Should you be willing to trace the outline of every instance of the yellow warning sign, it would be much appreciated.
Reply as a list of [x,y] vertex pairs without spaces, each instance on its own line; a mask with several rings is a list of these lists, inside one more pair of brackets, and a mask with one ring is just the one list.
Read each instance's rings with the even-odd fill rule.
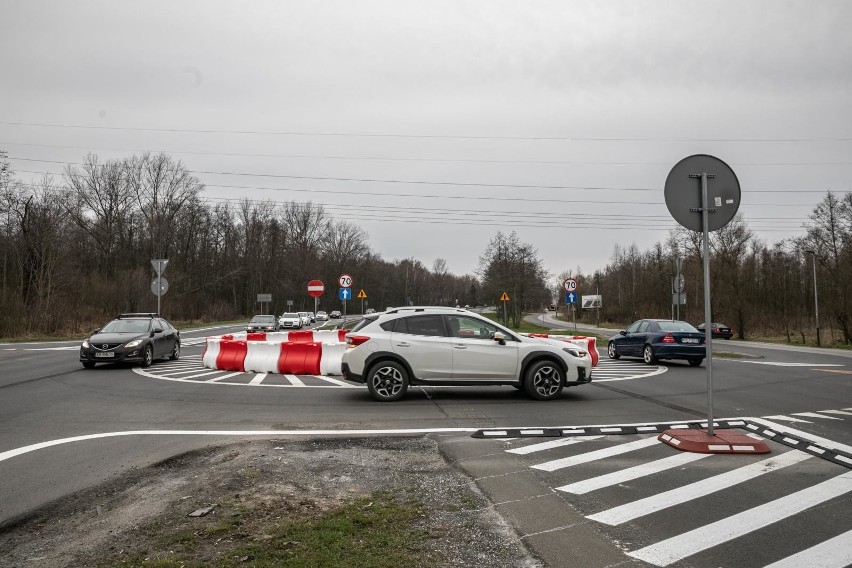
[[366,299],[367,297],[367,295],[363,289],[361,289],[357,296],[357,298],[362,299]]
[[509,301],[510,299],[507,293],[505,292],[501,295],[500,301]]

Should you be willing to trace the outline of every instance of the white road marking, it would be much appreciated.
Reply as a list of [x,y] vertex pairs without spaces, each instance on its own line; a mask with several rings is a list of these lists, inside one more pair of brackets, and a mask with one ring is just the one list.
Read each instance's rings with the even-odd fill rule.
[[601,459],[660,444],[656,437],[651,437],[635,441],[610,447],[578,455],[542,463],[531,466],[533,468],[550,472],[569,467]]
[[821,410],[820,413],[836,414],[839,415],[852,416],[852,412],[845,411],[843,410]]
[[811,568],[844,568],[852,564],[852,530],[845,533],[764,567],[765,568],[800,568],[804,566]]
[[305,386],[304,382],[299,379],[296,375],[289,374],[285,374],[284,377],[289,381],[292,386],[298,386],[303,387]]
[[682,452],[665,458],[637,466],[628,468],[556,488],[561,491],[577,494],[583,494],[603,488],[612,486],[671,469],[714,455],[715,454],[705,454]]
[[234,376],[242,375],[245,373],[239,372],[235,372],[227,374],[218,377],[214,377],[206,380],[205,382],[214,382],[223,380],[227,378],[230,378]]
[[632,557],[662,567],[767,526],[810,508],[852,491],[852,472],[847,472],[826,481],[740,513],[635,551],[626,553]]
[[805,420],[790,417],[785,415],[776,415],[774,416],[767,416],[766,418],[768,419],[786,421],[797,423],[805,423],[809,424],[813,422]]
[[846,365],[840,364],[818,363],[808,363],[786,362],[756,361],[739,360],[735,359],[728,359],[733,362],[763,365],[771,366],[794,367],[843,367]]
[[770,472],[801,462],[810,458],[809,454],[792,450],[783,454],[680,487],[588,516],[587,518],[609,525],[618,525],[631,520],[720,491]]
[[349,387],[356,385],[353,383],[348,383],[344,381],[330,377],[319,375],[310,375],[314,378],[324,381],[328,382],[335,385]]
[[800,413],[793,413],[794,416],[801,416],[814,418],[818,418],[836,420],[842,420],[841,418],[837,418],[832,416],[827,416],[812,412],[802,412]]
[[200,377],[206,376],[220,372],[221,371],[215,370],[207,371],[207,372],[199,373],[179,378],[180,379],[171,379],[173,380],[177,380],[185,382],[194,382],[188,380]]
[[257,385],[261,383],[266,378],[267,374],[268,373],[257,373],[251,380],[248,384],[251,385]]
[[594,440],[602,438],[604,436],[591,436],[582,438],[576,437],[562,438],[555,440],[528,445],[523,447],[506,450],[506,452],[518,455],[526,455],[537,452],[579,443],[590,440]]

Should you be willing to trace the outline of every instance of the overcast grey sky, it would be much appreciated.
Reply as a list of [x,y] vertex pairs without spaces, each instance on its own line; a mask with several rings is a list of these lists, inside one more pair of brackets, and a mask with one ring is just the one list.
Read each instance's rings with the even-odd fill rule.
[[224,2],[0,1],[0,145],[23,180],[62,170],[62,162],[78,162],[90,150],[106,160],[147,150],[173,153],[206,184],[206,199],[309,200],[366,229],[372,247],[387,260],[415,257],[429,266],[440,256],[455,274],[473,273],[489,240],[498,232],[514,231],[537,248],[546,267],[554,274],[580,267],[586,274],[606,264],[616,243],[649,248],[675,226],[663,201],[663,185],[669,169],[682,158],[695,153],[713,154],[731,165],[742,184],[742,212],[753,231],[769,243],[802,233],[801,225],[827,190],[852,190],[852,3],[845,1],[518,1]]

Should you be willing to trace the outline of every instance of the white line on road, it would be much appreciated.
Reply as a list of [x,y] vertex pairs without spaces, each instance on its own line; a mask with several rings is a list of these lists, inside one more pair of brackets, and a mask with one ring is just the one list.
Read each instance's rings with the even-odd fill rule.
[[604,436],[590,436],[588,437],[570,437],[533,444],[527,446],[506,450],[506,452],[518,455],[526,455],[537,452],[579,443],[589,440],[601,439]]
[[285,374],[284,377],[289,381],[292,386],[298,386],[303,387],[305,386],[304,382],[295,375],[289,374]]
[[531,466],[533,468],[545,471],[553,471],[613,456],[648,447],[662,444],[656,437],[651,437],[635,441],[578,455],[542,463]]
[[762,475],[800,462],[810,458],[809,454],[793,450],[781,455],[758,462],[693,483],[591,515],[587,518],[609,525],[619,525],[625,522],[729,488],[734,485],[753,479]]
[[822,413],[833,414],[848,416],[852,416],[852,412],[848,412],[843,410],[823,410],[818,412]]
[[612,486],[671,469],[714,455],[684,452],[637,466],[628,468],[556,488],[558,490],[575,494],[583,494],[603,488]]
[[784,415],[777,415],[773,416],[767,416],[766,418],[768,419],[786,421],[797,423],[804,423],[811,424],[812,422],[810,421],[794,418]]
[[218,377],[214,377],[206,380],[205,382],[215,382],[223,380],[227,378],[229,378],[240,375],[241,375],[245,374],[241,372],[235,372],[227,374]]
[[267,374],[268,373],[257,373],[251,380],[248,384],[253,385],[257,385],[261,383],[266,378]]
[[771,564],[763,568],[800,568],[804,566],[811,568],[842,568],[852,565],[852,530]]
[[832,416],[827,416],[819,414],[812,412],[803,412],[799,413],[793,413],[794,416],[801,416],[805,417],[818,418],[836,420],[842,420],[841,418],[837,418]]
[[852,472],[847,472],[826,481],[740,513],[635,551],[626,553],[632,557],[662,567],[767,526],[810,508],[852,491]]

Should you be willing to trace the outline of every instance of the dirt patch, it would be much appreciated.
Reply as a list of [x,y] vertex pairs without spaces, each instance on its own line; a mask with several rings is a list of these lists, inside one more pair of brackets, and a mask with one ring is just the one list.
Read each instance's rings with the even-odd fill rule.
[[[404,526],[395,541],[389,537],[386,553],[405,556],[407,566],[541,567],[472,482],[448,464],[429,438],[392,438],[388,439],[274,440],[250,441],[191,452],[68,497],[0,529],[0,566],[18,567],[151,566],[272,566],[263,562],[263,551],[275,547],[298,567],[298,557],[313,540],[290,537],[282,528],[298,523],[311,528],[331,515],[358,517],[359,522],[371,522],[365,514]],[[317,565],[356,566],[356,558],[344,558],[339,563],[324,561]],[[190,517],[191,512],[213,506],[204,516]]]

